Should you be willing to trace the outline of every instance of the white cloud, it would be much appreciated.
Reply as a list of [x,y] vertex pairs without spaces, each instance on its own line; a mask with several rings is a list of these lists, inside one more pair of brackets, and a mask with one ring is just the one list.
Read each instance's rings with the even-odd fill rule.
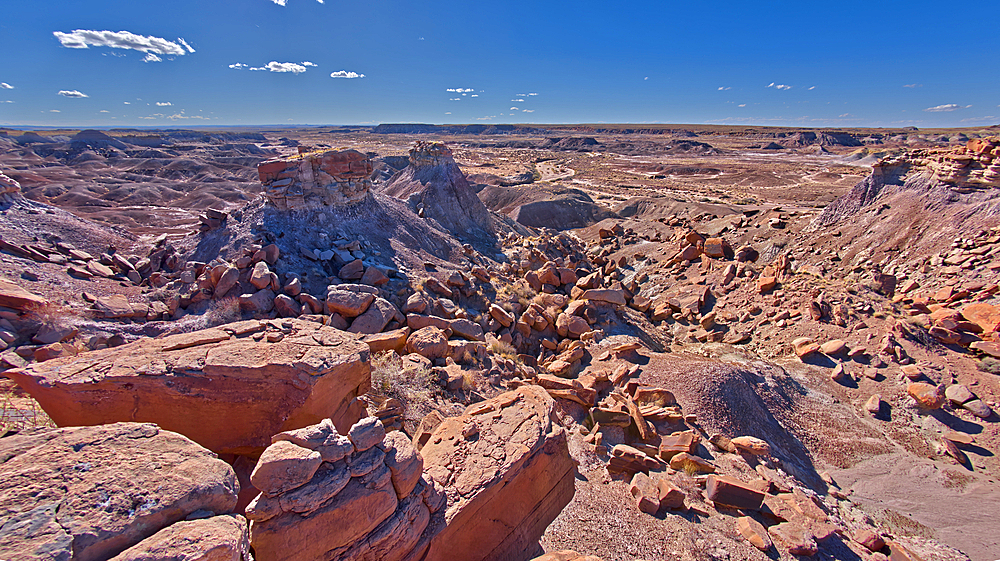
[[308,61],[305,61],[301,63],[303,66],[310,67],[314,67],[318,66],[318,65],[312,62]]
[[162,62],[162,58],[153,53],[147,53],[145,57],[141,60],[146,63],[153,62]]
[[476,91],[472,88],[455,88],[451,89],[447,89],[446,92],[459,93],[473,92]]
[[853,116],[849,113],[846,113],[838,115],[838,118],[844,118]]
[[272,61],[261,67],[253,67],[249,70],[258,71],[268,70],[272,72],[285,73],[290,72],[297,74],[306,72],[307,68],[300,64],[289,62],[280,63],[276,61]]
[[173,104],[170,102],[156,102],[156,105],[161,107],[166,106],[170,106]]
[[815,89],[816,86],[812,86],[808,88],[806,89],[808,90],[812,91],[811,90]]
[[780,90],[787,90],[792,89],[792,86],[783,84],[777,84],[774,82],[765,87],[769,88],[773,87]]
[[472,94],[470,97],[475,98],[480,96],[477,94]]
[[972,118],[962,119],[961,122],[969,122],[986,121],[995,120],[997,116],[987,115],[982,117],[976,118]]
[[251,67],[247,64],[241,63],[234,63],[227,66],[231,69],[242,69]]
[[746,104],[741,104],[737,106],[741,108],[746,107]]
[[515,94],[514,98],[515,97],[520,98],[525,97],[529,94],[523,94],[517,93],[519,94]]
[[419,37],[418,39],[419,41],[423,41],[426,39],[423,37]]
[[287,2],[287,0],[272,0],[274,3],[280,6],[286,6]]
[[62,111],[54,109],[53,110],[49,110],[50,113],[59,113]]
[[124,101],[126,102],[122,102],[126,105],[130,105],[132,103],[130,102]]
[[526,101],[522,98],[520,99],[513,99],[510,101],[515,102],[522,102]]
[[731,87],[718,87],[718,91],[732,90],[731,89]]
[[648,80],[649,79],[648,75],[647,77],[644,77],[644,80]]
[[62,90],[58,92],[58,95],[71,98],[85,98],[89,96],[77,90]]
[[461,98],[459,97],[457,98],[449,98],[449,101],[461,101]]
[[105,110],[100,110],[99,113],[108,113],[111,111]]
[[523,110],[523,112],[532,113],[536,110],[530,109],[532,110],[526,109]]
[[10,100],[6,100],[1,103],[13,103],[15,102]]
[[361,78],[365,78],[365,75],[352,71],[341,70],[331,73],[330,78],[343,78],[350,79]]
[[491,120],[496,117],[494,116],[486,116],[484,117],[480,117],[475,120]]
[[179,56],[194,51],[184,40],[179,38],[177,43],[159,37],[138,35],[127,31],[116,32],[105,30],[101,31],[77,29],[69,33],[65,33],[57,31],[52,33],[63,46],[68,48],[85,49],[91,46],[134,50],[146,53],[154,53],[158,55],[174,55]]
[[928,112],[948,112],[971,107],[971,105],[964,106],[964,107],[957,104],[944,104],[924,109],[923,111]]
[[5,82],[0,82],[0,89],[14,89],[14,87],[9,84]]
[[446,115],[450,115],[453,113],[451,112],[445,112]]
[[530,93],[526,95],[530,96],[536,96],[540,94],[537,93]]
[[902,86],[905,88],[915,88],[922,87],[922,84],[918,84],[914,83],[915,84],[906,84]]
[[510,110],[512,111],[519,110],[519,108],[517,107],[511,107]]

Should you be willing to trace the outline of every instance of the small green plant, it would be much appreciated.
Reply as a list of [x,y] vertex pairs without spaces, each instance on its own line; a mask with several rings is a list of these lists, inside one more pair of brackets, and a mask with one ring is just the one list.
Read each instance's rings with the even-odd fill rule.
[[490,350],[495,354],[505,358],[520,362],[520,360],[516,351],[512,345],[498,339],[492,339],[490,343]]

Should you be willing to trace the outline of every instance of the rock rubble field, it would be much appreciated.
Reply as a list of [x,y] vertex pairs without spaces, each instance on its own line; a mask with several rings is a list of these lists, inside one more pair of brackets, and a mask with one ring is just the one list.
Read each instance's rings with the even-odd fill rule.
[[452,127],[383,125],[346,130],[108,131],[0,131],[0,492],[0,559],[123,560],[699,560],[708,559],[991,560],[1000,556],[1000,458],[1000,137],[997,130],[784,129],[761,127]]

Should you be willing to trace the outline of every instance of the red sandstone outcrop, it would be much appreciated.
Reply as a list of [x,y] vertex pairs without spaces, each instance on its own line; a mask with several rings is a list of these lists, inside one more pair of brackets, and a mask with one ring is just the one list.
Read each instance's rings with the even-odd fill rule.
[[569,455],[565,431],[554,423],[554,401],[538,386],[527,386],[469,407],[462,416],[442,420],[419,453],[403,432],[386,432],[375,416],[361,420],[344,437],[329,421],[276,435],[256,466],[250,480],[263,492],[247,507],[251,538],[258,561],[323,559],[392,561],[418,559],[481,560],[527,558],[547,526],[573,497],[575,465]]
[[433,539],[425,559],[457,561],[514,559],[527,557],[548,525],[572,499],[574,492],[575,463],[569,455],[565,431],[555,422],[554,401],[540,386],[526,386],[470,406],[462,416],[444,419],[421,449],[426,472],[446,489],[448,500],[444,521],[446,525]]
[[315,322],[296,319],[279,320],[250,320],[158,339],[142,339],[131,344],[51,360],[5,373],[36,399],[58,426],[91,425],[121,421],[151,422],[181,434],[218,453],[255,454],[267,447],[273,434],[330,419],[345,432],[364,412],[357,398],[370,387],[369,347],[353,336]]
[[[233,470],[212,453],[184,437],[149,424],[119,423],[105,426],[31,430],[0,440],[0,518],[4,525],[0,537],[0,558],[15,560],[105,560],[124,551],[116,560],[166,559],[149,554],[167,547],[171,556],[198,551],[229,552],[227,557],[192,556],[188,558],[247,560],[246,520],[229,514],[236,505],[239,487]],[[181,522],[187,518],[206,518],[193,522]]]
[[368,417],[354,425],[346,435],[340,435],[329,420],[320,424],[276,435],[274,444],[264,452],[252,475],[253,483],[263,491],[248,507],[247,514],[251,521],[251,539],[258,560],[367,560],[394,561],[419,558],[426,549],[431,536],[427,531],[431,517],[445,505],[444,492],[422,473],[423,461],[408,438],[398,431],[387,434],[376,417]]
[[267,199],[279,209],[309,208],[324,205],[328,206],[347,205],[359,202],[366,197],[371,187],[370,176],[373,170],[372,163],[366,155],[355,150],[328,150],[304,153],[284,158],[267,160],[258,165],[258,173]]

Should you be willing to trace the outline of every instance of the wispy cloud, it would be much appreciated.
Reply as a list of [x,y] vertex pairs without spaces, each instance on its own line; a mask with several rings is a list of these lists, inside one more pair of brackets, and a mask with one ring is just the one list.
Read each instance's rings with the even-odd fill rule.
[[997,119],[997,116],[987,115],[982,117],[976,118],[972,118],[962,119],[961,122],[968,122],[987,121],[991,121]]
[[[248,68],[252,71],[268,71],[280,73],[286,73],[290,72],[296,74],[304,73],[308,70],[305,65],[291,62],[282,62],[272,61],[261,67],[254,67]],[[234,67],[234,64],[229,67]]]
[[526,95],[531,96],[536,96],[540,94],[536,93],[529,93]]
[[365,78],[365,75],[352,71],[341,70],[331,73],[330,78],[341,78],[350,79],[361,78]]
[[719,91],[723,91],[730,90],[733,88],[729,87],[721,86],[716,89]]
[[147,53],[145,57],[141,60],[146,63],[153,62],[162,62],[162,58],[153,53]]
[[517,107],[511,107],[510,110],[513,111],[519,110],[519,108]]
[[58,95],[70,98],[85,98],[89,97],[89,96],[77,90],[59,90]]
[[243,69],[248,68],[251,66],[250,65],[242,63],[234,63],[227,66],[231,69]]
[[456,93],[470,93],[475,91],[475,89],[473,88],[452,88],[446,90],[447,92]]
[[923,111],[928,112],[949,112],[957,110],[971,107],[971,105],[962,106],[957,104],[944,104],[924,109]]
[[746,107],[746,104],[745,103],[744,104],[740,104],[737,106],[741,108]]
[[14,101],[8,100],[4,100],[6,101],[2,101],[2,103],[14,103]]
[[110,113],[110,111],[106,110],[100,110],[99,113]]
[[473,98],[475,98],[480,96],[477,94],[473,94],[469,96]]
[[849,113],[846,113],[838,115],[838,118],[845,118],[853,116]]
[[922,87],[922,84],[918,84],[914,83],[915,84],[906,84],[901,87],[908,88],[917,88]]
[[78,29],[68,33],[56,31],[52,33],[65,48],[85,49],[91,46],[133,50],[160,55],[179,56],[195,52],[183,39],[179,38],[174,42],[160,37],[140,35],[126,31],[115,32],[106,30],[101,31]]
[[511,102],[521,103],[525,101],[523,98],[518,98],[520,99],[512,99]]
[[497,116],[486,116],[482,117],[476,118],[476,120],[482,120],[480,121],[487,120],[491,120],[495,118]]
[[788,90],[792,89],[793,86],[782,84],[777,84],[774,82],[770,83],[766,88],[771,88],[773,87],[780,90]]
[[156,102],[156,105],[160,107],[168,106],[172,106],[172,103],[170,102]]
[[0,82],[0,89],[14,89],[14,87],[9,84],[5,82]]
[[126,105],[130,105],[131,103],[132,102],[124,101],[126,102],[122,102]]
[[308,61],[305,61],[301,63],[303,66],[310,67],[317,67],[318,65],[312,62]]
[[[287,0],[270,0],[275,4],[284,7],[287,5]],[[324,4],[324,0],[317,0],[318,3],[323,4]]]
[[812,86],[806,89],[810,91],[816,88],[816,86]]
[[48,111],[51,113],[61,113],[61,111],[56,109],[53,109]]
[[523,112],[530,113],[532,113],[536,110],[532,109],[524,109]]
[[461,98],[459,97],[455,98],[449,98],[449,101],[461,101]]

